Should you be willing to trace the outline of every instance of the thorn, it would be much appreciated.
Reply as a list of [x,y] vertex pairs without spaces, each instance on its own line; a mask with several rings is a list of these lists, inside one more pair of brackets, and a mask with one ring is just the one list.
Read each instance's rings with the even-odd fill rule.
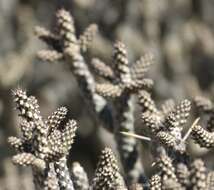
[[138,135],[133,133],[127,132],[121,131],[123,132],[119,132],[122,134],[127,136],[136,138],[141,140],[150,141],[151,141],[151,138],[144,136]]
[[200,117],[198,117],[193,123],[191,127],[189,129],[185,135],[182,139],[182,142],[185,142],[189,136],[194,126],[197,125],[198,121],[199,123]]

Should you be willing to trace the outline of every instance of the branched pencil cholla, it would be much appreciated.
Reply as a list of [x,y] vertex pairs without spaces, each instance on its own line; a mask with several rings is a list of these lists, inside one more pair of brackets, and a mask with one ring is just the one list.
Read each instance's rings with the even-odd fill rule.
[[[28,96],[26,91],[19,88],[13,91],[13,98],[21,120],[20,125],[21,137],[9,137],[8,141],[17,153],[12,159],[13,163],[23,166],[31,166],[33,174],[33,179],[36,189],[65,190],[139,190],[147,189],[154,190],[214,190],[214,174],[207,167],[203,160],[192,158],[188,151],[188,136],[197,144],[211,150],[214,146],[214,105],[209,99],[202,97],[196,97],[193,101],[186,99],[181,100],[178,104],[172,99],[167,100],[159,107],[152,97],[154,81],[146,76],[147,72],[155,62],[155,57],[151,52],[144,55],[134,63],[130,63],[128,56],[128,49],[122,41],[116,41],[113,46],[112,64],[108,64],[98,58],[91,58],[90,64],[85,56],[98,30],[98,26],[94,24],[89,25],[82,34],[77,36],[73,17],[65,9],[59,9],[56,13],[55,29],[50,31],[42,27],[36,27],[35,32],[38,38],[47,44],[49,48],[38,52],[37,56],[43,61],[54,62],[61,60],[66,64],[76,80],[90,111],[92,111],[96,124],[102,126],[110,132],[114,137],[119,155],[118,159],[111,148],[104,148],[102,152],[92,179],[88,178],[88,174],[82,165],[78,162],[73,163],[70,170],[68,166],[68,156],[73,144],[77,129],[77,121],[66,119],[68,111],[66,107],[60,107],[46,119],[41,115],[37,99],[33,96]],[[141,147],[135,135],[136,131],[148,137],[151,154],[155,164],[151,165],[152,170],[147,174],[144,169],[144,156],[141,152]],[[202,117],[208,114],[208,121],[199,123],[199,119],[194,118],[195,122],[188,129],[188,133],[184,134],[185,125],[189,125],[188,120],[193,107],[195,107],[195,115]],[[140,107],[142,124],[138,130],[135,126],[135,110],[137,103]],[[96,78],[102,78],[102,83]]]
[[[51,182],[57,176],[53,175],[50,179],[48,173],[53,172],[52,163],[55,163],[55,173],[64,172],[64,170],[58,171],[56,164],[62,162],[64,158],[68,155],[74,140],[75,135],[77,127],[77,124],[75,120],[69,120],[62,129],[58,127],[64,119],[68,110],[64,107],[59,108],[56,112],[49,116],[47,120],[43,119],[41,115],[39,110],[39,106],[35,97],[31,96],[27,96],[26,92],[20,89],[13,90],[14,101],[16,105],[16,109],[19,110],[19,116],[22,120],[21,124],[22,138],[10,137],[8,140],[11,145],[15,148],[18,154],[13,157],[13,162],[20,165],[27,166],[31,166],[33,170],[34,180],[36,187],[44,189],[50,186]],[[56,186],[53,184],[53,188]]]

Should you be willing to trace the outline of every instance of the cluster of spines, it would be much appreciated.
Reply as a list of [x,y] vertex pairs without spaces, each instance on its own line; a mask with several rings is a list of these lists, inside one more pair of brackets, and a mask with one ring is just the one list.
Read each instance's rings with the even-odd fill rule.
[[111,190],[109,189],[115,190],[119,187],[123,187],[124,189],[125,190],[125,185],[118,166],[117,161],[111,149],[107,148],[105,148],[102,152],[100,159],[98,163],[96,171],[95,170],[95,175],[92,182],[92,187],[94,190],[107,189]]
[[141,80],[143,76],[144,78],[146,73],[147,73],[151,66],[154,62],[154,55],[150,53],[146,53],[148,54],[144,54],[141,58],[140,56],[140,59],[135,62],[132,67],[130,73],[131,71],[131,74],[135,81],[136,80]]
[[167,127],[170,130],[172,130],[177,127],[182,128],[183,126],[187,121],[187,119],[189,115],[191,107],[191,105],[190,101],[185,99],[186,100],[181,101],[181,103],[171,112],[169,114],[166,118],[164,123],[166,128]]
[[33,135],[33,131],[35,126],[33,121],[28,121],[25,119],[21,119],[20,127],[22,135],[22,137],[25,141],[30,142],[31,138],[32,140]]
[[37,57],[43,61],[53,62],[57,60],[61,60],[63,58],[63,54],[55,50],[41,50],[37,53]]
[[27,166],[31,166],[39,171],[40,171],[40,177],[43,176],[47,177],[47,179],[43,179],[43,184],[49,184],[45,181],[48,179],[48,172],[47,172],[50,163],[58,161],[69,153],[75,134],[77,127],[76,121],[72,120],[68,121],[64,128],[59,127],[60,124],[64,119],[67,112],[67,109],[63,107],[54,112],[45,122],[39,112],[39,107],[36,98],[32,96],[27,96],[26,92],[20,89],[16,89],[13,93],[17,109],[20,111],[20,117],[22,118],[21,129],[22,133],[23,133],[21,138],[14,137],[10,137],[8,140],[11,145],[18,151],[18,154],[13,157],[13,162],[20,165]]
[[[27,142],[27,145],[31,143],[32,147],[31,149],[37,157],[44,159],[45,153],[47,149],[47,145],[46,136],[47,129],[44,124],[44,123],[40,114],[39,107],[36,98],[32,96],[27,96],[26,92],[21,90],[22,89],[18,89],[13,92],[14,97],[14,101],[16,105],[16,108],[19,110],[20,114],[19,114],[21,118],[26,120],[26,122],[32,122],[28,124],[34,125],[33,132],[34,130],[34,136],[33,134],[32,139],[26,140],[23,139],[23,147]],[[22,125],[22,130],[25,131],[24,127],[28,127],[28,125]],[[25,129],[28,130],[30,129]]]
[[41,27],[37,27],[35,28],[35,32],[39,39],[40,39],[46,43],[51,49],[43,50],[39,51],[38,53],[38,57],[44,61],[46,61],[53,62],[64,58],[67,50],[70,53],[74,54],[80,51],[84,52],[87,51],[87,50],[91,43],[94,37],[97,32],[97,26],[96,24],[92,24],[88,26],[82,34],[77,38],[75,33],[75,28],[73,19],[69,13],[63,9],[59,9],[56,15],[56,17],[57,23],[55,32],[48,31],[47,29]]
[[149,182],[149,186],[151,190],[161,190],[161,176],[157,174],[156,174],[152,176],[151,177]]
[[74,186],[75,190],[88,190],[89,188],[89,180],[87,174],[84,169],[80,164],[81,163],[75,162],[72,165],[71,169],[71,173],[70,173],[72,181],[73,181]]
[[202,147],[208,148],[212,148],[214,145],[214,133],[212,132],[210,132],[205,129],[199,125],[197,125],[193,127],[191,134],[192,134],[192,138],[194,139],[196,143],[200,145]]
[[[120,97],[123,93],[127,92],[132,93],[137,93],[140,89],[144,89],[148,90],[152,88],[154,82],[150,79],[144,78],[149,66],[154,62],[152,55],[151,56],[149,60],[146,61],[150,63],[145,64],[145,60],[143,57],[135,63],[138,65],[133,64],[132,66],[130,65],[128,60],[126,46],[121,42],[119,41],[114,44],[114,48],[113,57],[114,65],[111,67],[102,62],[98,59],[94,59],[92,62],[92,65],[95,71],[99,74],[104,78],[106,79],[110,79],[110,83],[97,84],[96,88],[97,92],[103,96],[108,97],[117,98],[115,97]],[[136,78],[137,73],[136,72],[137,68],[142,70],[141,71]],[[102,70],[106,69],[107,73],[106,73]]]
[[33,166],[40,169],[41,171],[45,169],[46,165],[45,161],[39,158],[38,158],[32,154],[30,153],[23,153],[13,156],[13,163],[18,164],[22,166]]
[[156,136],[155,136],[162,146],[163,145],[166,149],[170,149],[175,151],[179,151],[183,152],[183,148],[180,145],[180,141],[175,137],[169,133],[164,131],[161,131],[157,133]]
[[196,159],[191,163],[186,164],[182,163],[177,163],[177,161],[174,162],[169,156],[165,155],[161,155],[158,159],[155,164],[157,168],[156,174],[155,174],[150,177],[149,184],[149,189],[152,190],[175,190],[183,190],[187,189],[196,190],[212,190],[214,187],[214,178],[213,171],[208,172],[203,161],[200,159]]
[[8,138],[8,142],[11,146],[12,147],[16,150],[15,151],[19,152],[23,152],[24,150],[27,151],[27,147],[25,147],[25,144],[21,138],[19,138],[11,136],[11,137]]
[[190,174],[189,168],[183,163],[178,163],[176,166],[176,175],[180,184],[184,187],[187,187],[190,182],[189,178]]
[[[187,100],[183,100],[177,107],[172,100],[165,102],[162,106],[162,110],[158,110],[154,102],[151,97],[150,93],[145,91],[140,91],[138,94],[139,99],[139,103],[142,108],[142,117],[143,123],[146,127],[150,128],[151,131],[155,136],[159,142],[167,148],[174,149],[175,151],[184,152],[185,150],[185,143],[182,138],[182,129],[184,125],[187,121],[190,111],[191,107],[191,103]],[[209,99],[201,97],[196,97],[194,101],[195,106],[198,112],[203,112],[210,115],[207,122],[206,128],[201,127],[201,125],[197,124],[191,127],[191,135],[194,140],[198,144],[202,147],[208,148],[212,148],[214,145],[214,137],[213,128],[214,114],[212,102]]]
[[81,36],[80,34],[79,41],[81,49],[83,52],[87,51],[91,43],[94,38],[94,37],[97,32],[98,28],[96,24],[90,24],[85,30]]
[[172,179],[165,179],[167,180],[163,180],[162,187],[163,190],[184,190],[184,188],[182,188],[180,183],[177,182]]
[[167,100],[161,105],[161,109],[162,113],[166,116],[173,111],[176,105],[175,104],[175,103],[173,99],[169,99]]
[[97,58],[93,58],[90,64],[91,64],[93,69],[96,73],[97,74],[107,80],[111,81],[115,78],[114,74],[115,75],[111,67],[105,64],[104,62]]
[[202,97],[196,97],[194,100],[194,105],[195,103],[196,110],[199,114],[204,113],[202,114],[206,114],[209,116],[207,120],[207,122],[205,128],[200,125],[199,124],[194,126],[191,133],[192,137],[195,141],[198,144],[202,147],[209,148],[213,148],[214,144],[214,108],[212,103],[208,98]]
[[79,47],[77,38],[76,38],[74,22],[73,19],[69,13],[63,9],[59,10],[58,10],[56,14],[57,26],[58,33],[61,38],[63,46],[63,52],[65,52],[69,50],[69,52],[73,52],[75,53],[79,51],[80,50]]
[[163,106],[162,105],[162,110],[158,110],[154,102],[151,97],[150,93],[146,92],[139,92],[139,101],[142,108],[142,117],[143,125],[144,125],[149,128],[152,133],[154,136],[165,148],[175,150],[173,151],[184,152],[185,150],[185,143],[183,142],[182,135],[182,130],[184,125],[187,121],[187,119],[189,115],[191,107],[191,105],[190,101],[185,99],[186,100],[181,101],[176,107],[174,103],[172,100],[165,102]]
[[148,113],[150,115],[158,115],[158,110],[155,104],[155,103],[151,97],[151,94],[148,92],[144,90],[140,90],[142,91],[139,91],[138,95],[139,103],[141,107],[143,113]]
[[202,190],[206,189],[206,168],[203,161],[199,159],[195,160],[191,165],[190,170],[190,178],[191,188],[194,190]]
[[123,84],[129,84],[131,83],[131,79],[129,63],[127,55],[127,51],[125,46],[126,45],[119,41],[114,44],[114,46],[113,59],[115,63],[113,64],[116,78]]
[[120,86],[107,83],[105,84],[100,84],[96,86],[96,91],[101,95],[105,97],[109,97],[114,98],[120,97],[122,93],[122,90]]
[[162,180],[172,179],[176,181],[177,181],[177,178],[175,173],[175,169],[172,162],[172,159],[165,154],[161,154],[156,163],[157,166],[161,172],[161,176]]
[[15,89],[17,90],[13,91],[14,101],[16,105],[16,109],[19,110],[20,114],[20,116],[28,121],[34,121],[39,119],[40,117],[40,113],[38,108],[39,108],[37,101],[33,96],[28,97],[25,91],[24,91],[20,89]]
[[61,107],[59,108],[54,112],[50,115],[46,121],[46,125],[50,126],[49,127],[49,130],[54,130],[54,128],[58,128],[61,122],[62,121],[64,120],[68,111],[66,107]]

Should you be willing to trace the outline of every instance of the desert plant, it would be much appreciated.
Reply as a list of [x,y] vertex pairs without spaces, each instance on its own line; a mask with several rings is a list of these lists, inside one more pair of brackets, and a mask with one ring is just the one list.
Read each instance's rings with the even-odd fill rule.
[[[9,137],[8,141],[18,153],[12,159],[15,164],[26,166],[31,166],[36,189],[85,190],[123,190],[130,189],[135,190],[146,189],[157,190],[161,189],[165,190],[174,189],[178,190],[191,189],[196,190],[213,189],[213,171],[209,171],[202,160],[193,158],[189,155],[186,146],[188,137],[194,139],[196,143],[203,147],[210,148],[214,147],[213,122],[213,107],[212,102],[202,98],[195,99],[194,103],[200,112],[211,114],[206,129],[200,126],[198,117],[189,128],[187,133],[183,135],[183,129],[190,114],[192,102],[184,98],[178,105],[172,100],[165,101],[159,109],[152,97],[153,80],[144,77],[154,60],[152,54],[147,54],[133,64],[129,63],[125,44],[119,41],[114,44],[113,59],[113,64],[107,64],[95,57],[89,65],[83,56],[90,44],[98,27],[93,24],[88,27],[83,34],[77,37],[73,19],[68,11],[61,9],[56,12],[56,29],[52,32],[40,27],[35,28],[37,36],[48,45],[51,49],[39,51],[38,56],[41,60],[53,62],[61,59],[65,62],[76,79],[89,108],[96,119],[98,125],[102,124],[107,129],[114,135],[123,171],[121,171],[116,157],[110,148],[105,148],[102,152],[93,179],[89,181],[87,174],[82,166],[77,162],[73,164],[70,172],[67,165],[69,153],[73,143],[77,128],[77,121],[69,120],[63,125],[66,120],[67,109],[63,107],[59,108],[46,119],[41,116],[37,99],[33,96],[28,96],[26,92],[20,89],[13,90],[14,101],[21,120],[20,129],[22,133],[21,138],[15,137]],[[152,176],[146,176],[141,160],[143,156],[140,152],[137,138],[147,139],[152,147],[151,153],[154,159],[154,172]],[[142,112],[142,125],[140,129],[140,135],[136,135],[134,108],[136,104],[132,99],[136,95]],[[90,68],[106,81],[100,84]],[[141,135],[150,135],[145,138]],[[147,128],[148,134],[144,133]]]

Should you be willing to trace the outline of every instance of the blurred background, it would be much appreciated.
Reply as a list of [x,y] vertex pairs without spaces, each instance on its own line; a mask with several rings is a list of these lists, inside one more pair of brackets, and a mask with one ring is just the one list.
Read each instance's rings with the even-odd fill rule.
[[[69,118],[75,118],[79,123],[79,128],[75,143],[69,158],[69,164],[78,160],[84,167],[91,178],[101,149],[106,144],[115,147],[112,136],[105,130],[96,126],[93,118],[87,109],[79,90],[77,83],[63,62],[53,64],[41,62],[36,57],[37,51],[46,46],[34,36],[34,27],[38,25],[53,29],[55,12],[60,6],[70,11],[74,18],[78,36],[90,23],[96,23],[99,27],[99,32],[93,42],[91,49],[85,56],[88,62],[95,56],[111,64],[112,58],[112,45],[118,39],[123,41],[127,47],[129,59],[131,63],[147,52],[155,53],[156,60],[148,75],[155,83],[153,93],[155,101],[159,104],[168,98],[172,98],[178,101],[184,98],[192,98],[197,95],[204,95],[212,99],[214,94],[214,1],[210,0],[87,0],[60,0],[56,1],[50,0],[43,1],[25,0],[0,0],[0,189],[7,190],[17,190],[34,189],[29,168],[18,168],[11,163],[11,156],[14,154],[7,143],[7,138],[12,135],[19,135],[18,124],[19,120],[15,111],[11,94],[11,90],[17,87],[25,88],[28,93],[38,98],[42,115],[46,117],[61,105],[69,108]],[[192,155],[205,157],[210,168],[214,167],[211,162],[213,153],[198,149],[191,146]],[[136,110],[136,125],[140,127],[139,114]]]

